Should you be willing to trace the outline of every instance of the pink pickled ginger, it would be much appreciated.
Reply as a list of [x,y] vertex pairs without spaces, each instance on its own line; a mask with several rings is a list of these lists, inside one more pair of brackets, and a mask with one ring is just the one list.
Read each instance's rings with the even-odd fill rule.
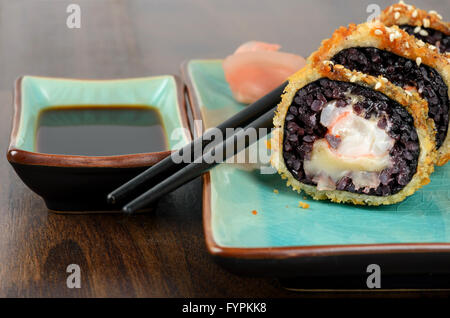
[[251,41],[243,44],[231,55],[224,60],[223,65],[226,80],[229,84],[234,97],[238,102],[249,104],[259,99],[280,85],[291,75],[305,66],[306,63],[303,57],[293,54],[278,51],[280,47],[278,44],[273,44],[255,41]]

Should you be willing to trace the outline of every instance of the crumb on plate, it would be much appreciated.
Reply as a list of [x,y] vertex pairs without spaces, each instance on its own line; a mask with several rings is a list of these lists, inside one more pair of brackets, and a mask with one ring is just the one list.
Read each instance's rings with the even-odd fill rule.
[[305,209],[309,208],[309,204],[305,203],[301,201],[299,201],[298,207],[300,207],[304,209]]

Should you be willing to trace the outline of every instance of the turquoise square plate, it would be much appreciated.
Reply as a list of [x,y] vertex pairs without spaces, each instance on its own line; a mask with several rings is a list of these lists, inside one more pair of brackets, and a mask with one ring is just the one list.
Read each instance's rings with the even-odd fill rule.
[[[18,79],[15,86],[13,126],[7,158],[26,185],[42,197],[50,210],[61,212],[78,212],[120,210],[120,206],[107,205],[105,195],[168,155],[173,150],[190,142],[191,138],[185,106],[184,93],[184,84],[174,75],[161,76],[128,79],[106,80],[86,80],[25,76]],[[142,108],[148,107],[157,110],[161,117],[167,139],[169,151],[106,156],[64,155],[41,153],[36,150],[36,138],[38,122],[42,112],[56,106],[60,109],[73,107],[74,105],[107,109],[111,105],[119,105],[124,109],[138,105]],[[100,120],[102,125],[118,123],[126,124],[137,120],[124,110],[120,118],[115,115],[91,118],[87,116],[77,120],[92,122]],[[74,125],[73,119],[64,117],[60,122],[53,122],[52,125],[64,125],[63,121],[68,120]]]
[[[312,200],[289,189],[278,174],[264,175],[257,170],[249,171],[234,165],[223,164],[218,166],[205,175],[203,189],[203,206],[204,228],[208,250],[222,264],[234,272],[275,276],[329,275],[338,271],[342,274],[364,274],[368,264],[375,263],[382,265],[384,273],[397,273],[450,272],[450,165],[436,168],[429,184],[404,201],[396,205],[376,207],[365,207]],[[216,125],[245,107],[233,99],[230,89],[224,77],[221,60],[192,60],[182,65],[182,73],[187,86],[195,119],[203,119],[205,129]],[[300,201],[310,204],[308,210],[298,207]]]

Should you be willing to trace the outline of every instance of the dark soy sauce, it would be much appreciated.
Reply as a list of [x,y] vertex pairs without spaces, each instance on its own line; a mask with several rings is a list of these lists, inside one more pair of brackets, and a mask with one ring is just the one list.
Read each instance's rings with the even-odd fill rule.
[[38,120],[35,149],[39,153],[74,155],[97,156],[109,156],[164,151],[169,149],[167,139],[160,114],[157,109],[141,106],[129,106],[112,105],[108,106],[75,106],[53,107],[41,113]]

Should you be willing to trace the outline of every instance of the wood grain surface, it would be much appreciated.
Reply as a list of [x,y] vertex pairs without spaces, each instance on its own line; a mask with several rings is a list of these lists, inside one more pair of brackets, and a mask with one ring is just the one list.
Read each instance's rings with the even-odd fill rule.
[[[242,42],[252,39],[280,43],[286,51],[307,55],[317,47],[322,39],[329,36],[336,27],[353,22],[365,22],[367,5],[375,1],[296,0],[282,1],[259,0],[225,1],[201,0],[182,1],[156,0],[143,1],[93,0],[50,1],[32,0],[0,0],[0,148],[4,155],[8,145],[12,116],[12,89],[14,80],[23,74],[84,78],[116,78],[178,73],[181,62],[191,58],[221,58],[233,51]],[[162,199],[156,210],[151,214],[128,217],[120,215],[57,215],[48,212],[42,200],[27,188],[16,175],[4,156],[0,159],[0,296],[19,297],[304,297],[310,297],[310,293],[296,293],[284,290],[275,279],[240,277],[227,272],[215,264],[206,251],[203,234],[201,214],[201,180],[197,179]],[[67,29],[66,24],[66,8],[69,3],[79,3],[82,11],[81,29]],[[81,289],[66,288],[66,267],[73,262],[81,267]],[[448,1],[422,0],[413,3],[427,10],[435,9],[450,20],[450,8]],[[340,296],[344,294],[321,293],[313,295],[323,297]],[[382,8],[392,1],[376,1]],[[418,292],[409,295],[415,296],[426,293]]]

